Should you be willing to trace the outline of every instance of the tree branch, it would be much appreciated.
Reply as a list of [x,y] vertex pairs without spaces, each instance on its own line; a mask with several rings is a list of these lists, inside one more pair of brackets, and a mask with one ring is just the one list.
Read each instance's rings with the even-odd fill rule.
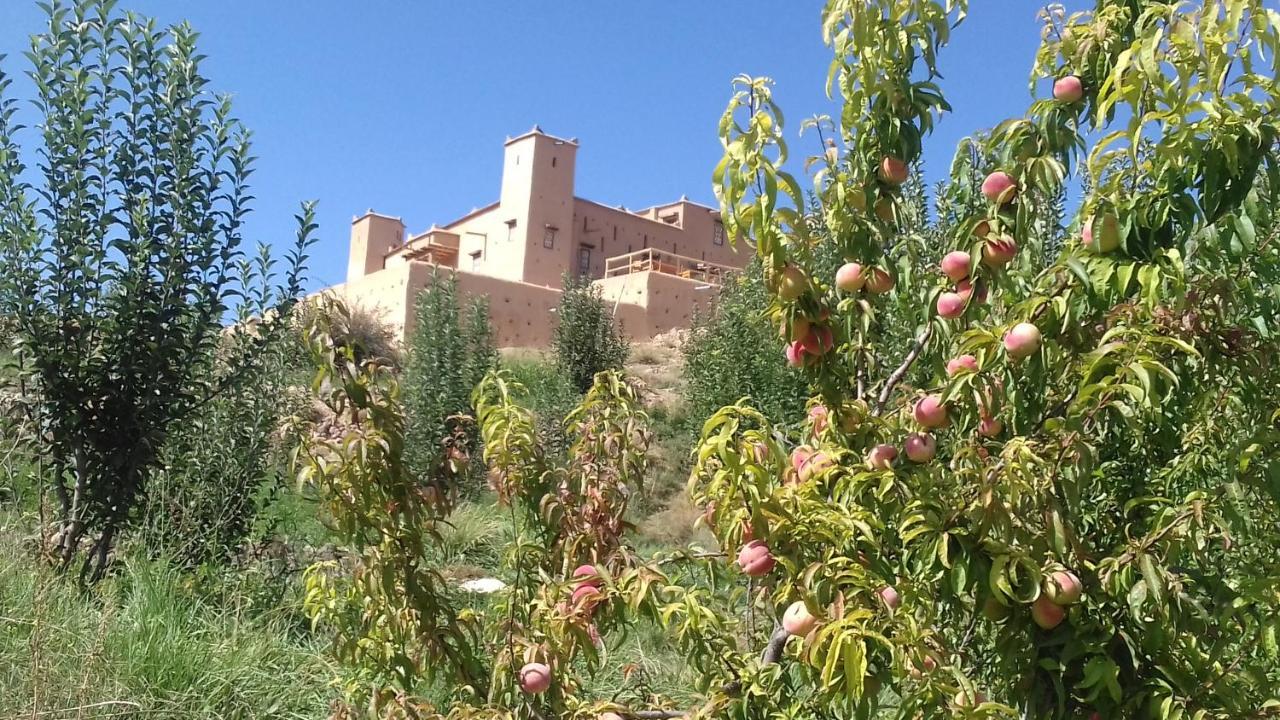
[[899,384],[910,368],[919,357],[933,332],[933,326],[930,322],[917,338],[912,348],[904,359],[902,363],[889,377],[879,396],[874,414],[878,416],[883,412],[895,387]]

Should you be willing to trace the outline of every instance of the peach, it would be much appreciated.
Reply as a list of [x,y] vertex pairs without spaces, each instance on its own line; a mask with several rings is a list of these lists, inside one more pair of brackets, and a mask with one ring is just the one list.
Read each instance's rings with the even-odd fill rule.
[[834,339],[832,330],[828,327],[815,327],[806,336],[799,341],[800,348],[806,354],[814,356],[820,356],[831,350],[834,346]]
[[859,263],[853,262],[843,264],[837,271],[835,277],[835,283],[837,288],[844,292],[851,293],[856,292],[862,289],[867,279],[864,275],[862,266]]
[[1038,328],[1030,323],[1023,322],[1017,324],[1004,335],[1003,343],[1009,356],[1016,360],[1028,357],[1036,353],[1040,348],[1042,336]]
[[545,663],[532,662],[524,665],[519,672],[519,680],[522,691],[528,694],[539,694],[545,692],[550,686],[552,678],[550,669]]
[[980,419],[977,431],[980,436],[991,438],[998,436],[1003,430],[1003,423],[998,419],[993,417],[985,416]]
[[797,469],[798,479],[802,482],[806,482],[811,479],[816,475],[832,467],[833,463],[830,457],[825,453],[818,451],[813,453],[801,467]]
[[1068,75],[1055,81],[1053,88],[1053,95],[1056,100],[1066,103],[1075,103],[1080,101],[1083,97],[1084,93],[1083,84],[1080,78],[1074,75]]
[[1079,601],[1083,590],[1081,582],[1075,574],[1069,571],[1056,571],[1049,576],[1044,588],[1046,594],[1052,602],[1060,606],[1069,606]]
[[748,577],[760,577],[768,574],[776,566],[776,561],[767,545],[759,540],[752,540],[744,545],[739,552],[737,560],[739,566]]
[[936,308],[938,316],[948,319],[954,319],[962,316],[966,307],[966,299],[957,293],[953,292],[945,292],[940,294],[936,302]]
[[599,603],[603,596],[597,587],[588,584],[584,584],[576,588],[572,593],[571,600],[575,607],[585,607],[589,609]]
[[974,226],[973,233],[974,236],[980,239],[986,238],[989,234],[991,230],[990,222],[985,219],[979,222]]
[[1055,603],[1046,595],[1042,594],[1032,605],[1031,612],[1032,618],[1036,625],[1045,630],[1051,630],[1061,624],[1065,618],[1066,612],[1062,607]]
[[1002,205],[1011,202],[1016,198],[1018,191],[1017,183],[1009,174],[1002,171],[995,171],[988,175],[984,180],[981,186],[981,192],[988,200]]
[[983,602],[982,613],[987,619],[996,622],[1000,622],[1006,619],[1009,615],[1009,608],[999,601],[994,598],[989,597]]
[[964,354],[950,360],[946,366],[946,371],[949,376],[954,376],[965,371],[975,373],[979,372],[979,365],[976,357],[969,354]]
[[895,220],[895,210],[893,201],[888,198],[880,198],[876,203],[874,208],[876,216],[884,223],[893,223]]
[[927,395],[916,402],[913,411],[913,419],[923,427],[931,429],[945,427],[948,423],[947,406],[938,395]]
[[987,698],[983,693],[975,691],[973,699],[971,699],[966,691],[962,690],[954,696],[953,701],[956,706],[960,708],[975,707],[987,702]]
[[597,569],[593,566],[588,564],[584,564],[579,566],[574,570],[573,575],[574,579],[581,585],[588,585],[598,587],[601,583]]
[[810,446],[802,445],[797,447],[792,451],[791,458],[792,467],[798,472],[808,463],[814,452]]
[[875,447],[868,453],[866,462],[870,469],[875,470],[883,470],[890,469],[897,456],[897,450],[893,445],[887,444],[880,444]]
[[955,283],[968,277],[971,260],[969,253],[962,251],[951,251],[942,258],[940,265],[942,273]]
[[[974,286],[968,278],[957,282],[955,293],[961,297],[967,304],[974,295]],[[980,283],[977,286],[976,298],[973,300],[978,303],[985,303],[988,295],[987,287]]]
[[826,407],[822,405],[815,405],[808,410],[808,418],[811,424],[814,434],[820,434],[825,430],[829,423],[829,413]]
[[1007,234],[987,239],[982,251],[984,264],[993,268],[999,268],[1003,267],[1013,260],[1016,255],[1018,248],[1016,240]]
[[925,653],[918,661],[913,661],[908,671],[912,678],[921,679],[925,674],[934,672],[939,664],[934,652],[930,651]]
[[872,294],[883,294],[888,292],[894,287],[895,281],[892,275],[885,270],[880,268],[873,268],[865,284],[865,289]]
[[783,271],[780,279],[778,292],[781,298],[786,301],[793,301],[804,293],[808,285],[808,279],[802,270],[794,264],[789,264]]
[[788,324],[784,321],[780,328],[780,334],[784,339],[791,340],[799,340],[809,333],[811,326],[810,322],[807,318],[801,317],[797,317]]
[[785,354],[787,365],[794,368],[799,368],[804,366],[807,360],[802,343],[798,340],[788,344],[785,349]]
[[910,461],[920,464],[932,461],[936,455],[937,447],[936,441],[931,435],[923,433],[913,433],[907,437],[904,444],[905,454]]
[[817,618],[811,614],[803,601],[796,601],[789,606],[785,612],[782,621],[783,628],[792,636],[804,636],[809,634],[816,624]]
[[901,607],[901,597],[897,590],[892,586],[885,586],[877,591],[877,595],[890,611],[895,611]]
[[908,178],[909,174],[907,166],[901,159],[891,156],[885,156],[881,162],[877,174],[878,178],[883,182],[889,185],[896,186],[902,185]]
[[1100,223],[1101,227],[1095,242],[1093,228],[1095,220],[1092,216],[1087,220],[1082,231],[1082,241],[1085,246],[1094,253],[1103,254],[1110,253],[1120,246],[1120,235],[1119,222],[1116,216],[1110,213],[1105,213],[1102,217]]

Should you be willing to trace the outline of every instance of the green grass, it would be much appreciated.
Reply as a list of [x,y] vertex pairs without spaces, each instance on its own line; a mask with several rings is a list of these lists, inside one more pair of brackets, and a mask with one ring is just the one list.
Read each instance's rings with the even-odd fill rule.
[[124,559],[118,574],[87,593],[32,560],[31,553],[12,529],[0,532],[0,718],[98,718],[167,717],[223,719],[256,718],[315,718],[327,715],[332,673],[318,640],[309,637],[299,628],[296,613],[286,606],[260,615],[220,598],[214,601],[197,582],[157,561]]

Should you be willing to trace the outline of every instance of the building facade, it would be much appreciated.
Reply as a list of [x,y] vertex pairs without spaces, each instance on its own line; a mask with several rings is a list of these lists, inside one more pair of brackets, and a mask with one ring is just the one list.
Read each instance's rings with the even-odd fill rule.
[[685,200],[632,212],[575,196],[576,140],[553,137],[537,128],[506,141],[499,200],[453,221],[410,237],[401,219],[370,211],[352,221],[347,282],[331,290],[351,303],[377,311],[401,338],[412,329],[414,299],[438,272],[455,274],[462,296],[487,295],[498,346],[544,346],[550,342],[565,274],[588,278],[599,287],[628,335],[641,339],[690,323],[694,307],[711,301],[726,274],[742,267],[748,255],[737,253],[728,241],[717,210]]

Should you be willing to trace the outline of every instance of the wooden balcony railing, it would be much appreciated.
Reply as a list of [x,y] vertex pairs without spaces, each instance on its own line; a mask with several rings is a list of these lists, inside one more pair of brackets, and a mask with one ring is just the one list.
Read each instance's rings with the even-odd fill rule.
[[605,278],[647,271],[654,271],[711,284],[722,285],[724,276],[731,273],[740,272],[740,268],[717,264],[651,248],[605,259]]

